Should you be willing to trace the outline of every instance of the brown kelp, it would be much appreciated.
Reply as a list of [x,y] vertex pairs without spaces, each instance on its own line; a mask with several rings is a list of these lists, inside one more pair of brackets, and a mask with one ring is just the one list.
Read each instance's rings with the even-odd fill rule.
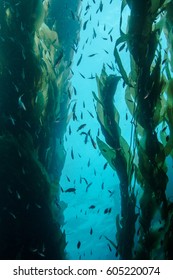
[[[0,108],[1,112],[0,121],[0,154],[1,158],[0,185],[0,259],[65,259],[65,234],[60,231],[61,219],[60,206],[55,207],[54,201],[58,191],[58,182],[65,157],[64,148],[58,149],[61,144],[60,137],[64,137],[62,130],[56,138],[57,126],[63,117],[61,107],[64,100],[62,96],[62,77],[66,67],[63,57],[63,51],[56,31],[51,29],[46,21],[46,17],[49,13],[50,5],[49,1],[34,0],[28,1],[0,1]],[[65,115],[64,130],[67,122],[68,108],[67,100],[64,106]]]
[[[98,87],[97,110],[98,119],[101,125],[103,134],[107,144],[98,141],[99,147],[110,164],[116,171],[120,180],[121,200],[121,211],[122,221],[118,216],[116,220],[117,230],[117,249],[121,258],[150,259],[171,259],[173,243],[172,230],[173,204],[166,195],[168,179],[167,172],[166,158],[172,155],[173,146],[172,135],[172,66],[172,24],[173,20],[172,11],[172,1],[156,1],[148,0],[144,1],[130,0],[122,1],[120,21],[120,36],[116,42],[114,52],[115,59],[125,87],[125,100],[130,113],[132,114],[132,130],[133,134],[130,142],[130,146],[123,140],[118,122],[119,117],[113,101],[112,95],[114,95],[116,87],[113,87],[113,82],[118,81],[118,77],[112,75],[108,76],[103,69],[100,79],[97,78]],[[128,76],[122,63],[120,55],[121,49],[116,48],[121,44],[126,44],[129,52],[131,71]],[[123,253],[121,240],[129,239],[129,232],[135,233],[135,223],[136,225],[136,234],[131,237],[131,242],[129,248],[131,251],[128,255]],[[127,29],[126,34],[122,29],[123,10],[127,6],[129,7],[130,13],[127,24]],[[164,29],[169,47],[163,52],[162,43],[160,38]],[[140,195],[135,196],[135,188],[138,189],[137,185],[141,187]],[[125,223],[132,214],[131,223],[125,229]],[[135,206],[138,210],[139,214],[139,219],[135,213]],[[124,190],[122,188],[122,182],[126,182]],[[127,205],[131,205],[131,209],[128,209]],[[135,240],[134,245],[132,240]]]

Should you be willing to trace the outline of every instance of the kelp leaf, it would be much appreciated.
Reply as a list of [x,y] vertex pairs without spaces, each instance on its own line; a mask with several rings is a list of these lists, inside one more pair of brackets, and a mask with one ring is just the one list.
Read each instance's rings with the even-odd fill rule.
[[92,92],[93,96],[96,101],[101,105],[102,105],[103,108],[103,104],[97,96],[95,92],[93,90]]
[[115,47],[116,45],[116,47],[120,44],[128,41],[129,35],[130,34],[125,34],[121,35],[116,41]]
[[108,145],[101,140],[98,137],[96,138],[98,146],[102,154],[108,162],[113,169],[115,170],[115,166],[113,164],[114,161],[116,156],[116,151],[108,146]]
[[124,34],[122,30],[122,22],[123,20],[122,15],[123,11],[127,4],[126,0],[122,0],[121,6],[121,10],[120,14],[121,12],[120,19],[120,34]]
[[131,153],[130,148],[128,144],[125,139],[121,136],[120,135],[120,140],[121,150],[123,151],[127,164],[127,171],[129,183],[130,183],[130,181],[132,173],[132,165],[133,157]]
[[123,79],[125,83],[131,87],[132,87],[132,86],[129,81],[128,77],[125,70],[123,66],[119,55],[117,50],[116,45],[114,49],[114,54],[116,62],[118,66],[120,73],[121,74]]

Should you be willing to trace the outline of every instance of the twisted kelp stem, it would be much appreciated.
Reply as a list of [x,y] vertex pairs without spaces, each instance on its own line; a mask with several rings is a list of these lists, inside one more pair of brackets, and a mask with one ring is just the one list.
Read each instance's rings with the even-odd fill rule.
[[100,79],[97,77],[98,92],[97,107],[97,112],[98,120],[101,126],[102,132],[105,138],[107,145],[98,138],[97,141],[100,150],[105,157],[108,161],[112,168],[116,170],[118,176],[120,181],[121,207],[121,214],[120,219],[118,215],[116,219],[117,231],[117,251],[122,259],[132,259],[132,252],[134,239],[135,229],[135,223],[137,218],[137,214],[135,213],[136,199],[133,188],[129,191],[130,182],[129,173],[129,164],[130,150],[128,145],[124,138],[121,135],[121,131],[119,125],[119,116],[117,111],[113,104],[113,100],[116,89],[119,79],[119,77],[112,75],[107,75],[104,67],[103,67]]
[[[133,146],[127,147],[129,152],[133,153],[137,152],[137,160],[134,153],[129,157],[125,152],[127,143],[120,144],[121,134],[118,124],[119,118],[116,108],[112,112],[113,104],[112,94],[110,94],[110,81],[117,80],[116,76],[107,76],[103,68],[100,80],[98,78],[99,98],[97,101],[97,112],[99,121],[108,146],[98,139],[98,144],[101,151],[110,164],[116,171],[120,180],[121,196],[122,216],[126,216],[126,223],[131,214],[134,218],[125,229],[124,219],[120,223],[117,217],[117,250],[119,248],[120,258],[151,259],[172,259],[172,203],[166,198],[166,189],[168,180],[165,160],[168,155],[172,153],[172,79],[168,81],[167,95],[166,99],[163,93],[165,89],[165,79],[162,74],[162,64],[161,60],[162,54],[160,35],[165,22],[165,11],[167,12],[166,20],[167,28],[166,32],[169,44],[168,51],[172,53],[171,45],[172,39],[170,29],[172,25],[172,17],[171,13],[172,1],[122,1],[120,27],[120,37],[116,42],[114,54],[121,75],[126,85],[125,97],[128,108],[133,117],[134,131]],[[132,253],[133,241],[135,237],[135,221],[136,223],[135,207],[137,199],[134,195],[134,189],[131,188],[133,171],[135,171],[134,178],[142,188],[142,195],[139,201],[140,209],[139,223],[137,225],[136,237],[133,254]],[[129,78],[121,61],[117,47],[120,43],[127,44],[130,52],[131,72]],[[128,22],[128,30],[126,34],[122,31],[121,25],[122,21],[122,12],[126,5],[128,5],[131,13]],[[125,248],[131,252],[123,254],[121,238],[124,241],[129,238],[128,233],[133,231],[133,236],[131,236],[131,245]],[[166,62],[166,70],[167,78],[171,79],[171,72],[169,66],[169,58]],[[124,190],[125,195],[123,199],[123,195],[121,180],[126,180],[127,176],[129,181]],[[162,143],[160,142],[157,130],[161,123],[163,128],[160,134]],[[169,135],[165,135],[164,123],[167,123],[169,128]],[[132,208],[127,212],[128,201],[131,201]],[[124,168],[121,163],[122,159],[118,156],[123,152]],[[117,157],[119,159],[116,166],[114,163]],[[128,167],[126,163],[130,163],[132,168]],[[116,90],[111,87],[112,93]],[[135,198],[130,200],[130,195]],[[124,200],[126,207],[123,207]]]
[[[52,211],[52,203],[55,193],[55,177],[51,176],[51,172],[49,163],[53,147],[54,139],[54,125],[60,110],[60,98],[58,90],[59,83],[56,82],[56,76],[55,61],[57,61],[57,53],[60,48],[57,33],[50,30],[48,26],[43,22],[48,11],[47,1],[35,1],[0,1],[0,88],[1,92],[0,99],[1,112],[0,143],[1,166],[0,177],[0,190],[1,194],[0,205],[0,225],[1,229],[0,234],[0,259],[64,259],[65,237],[60,230],[60,226],[54,218]],[[62,168],[61,160],[57,167]]]

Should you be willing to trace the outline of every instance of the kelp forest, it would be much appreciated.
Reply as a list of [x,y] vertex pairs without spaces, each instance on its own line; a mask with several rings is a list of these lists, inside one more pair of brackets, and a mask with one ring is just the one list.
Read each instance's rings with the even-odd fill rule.
[[[72,78],[75,70],[72,68],[82,34],[92,22],[90,11],[96,9],[96,15],[102,14],[105,6],[104,0],[83,1],[79,0],[70,1],[48,0],[0,0],[0,204],[0,259],[27,260],[59,260],[68,259],[66,247],[70,239],[63,228],[66,220],[64,210],[68,208],[68,203],[63,203],[60,195],[71,195],[70,200],[75,201],[80,184],[86,184],[86,194],[80,202],[81,207],[84,200],[87,201],[87,195],[94,182],[81,176],[78,185],[72,184],[64,189],[60,183],[67,158],[66,133],[72,134],[69,124],[73,122],[79,125],[76,133],[81,133],[81,142],[90,143],[92,148],[99,153],[98,161],[104,160],[104,172],[108,166],[117,176],[118,190],[109,191],[107,202],[119,191],[120,210],[113,217],[114,231],[111,238],[104,234],[98,233],[99,239],[105,240],[105,247],[109,248],[115,259],[126,260],[173,260],[173,180],[172,176],[173,138],[173,0],[111,0],[107,1],[113,11],[119,5],[119,19],[113,16],[112,21],[116,23],[108,33],[113,49],[112,53],[104,49],[105,54],[114,58],[112,66],[108,64],[112,72],[107,71],[107,62],[101,57],[101,73],[95,73],[90,78],[97,88],[84,98],[93,100],[95,112],[87,108],[89,117],[93,123],[97,123],[99,133],[91,135],[92,129],[86,131],[87,119],[82,122],[78,122],[78,97],[82,92],[78,92]],[[122,124],[122,115],[118,100],[123,99],[130,138],[124,135]],[[92,69],[92,59],[99,55],[96,49],[89,55],[90,63],[88,67]],[[83,47],[83,53],[78,56],[77,68],[86,54]],[[83,246],[79,238],[74,247],[77,252]],[[82,120],[85,108],[85,102],[79,110]],[[112,208],[105,208],[103,216],[111,214]],[[95,211],[96,206],[88,201],[89,210]],[[111,35],[113,28],[118,29],[118,37]],[[76,154],[71,147],[71,162]],[[90,238],[95,234],[92,227],[89,234]],[[93,40],[98,36],[93,27]],[[93,159],[94,175],[97,164]],[[80,72],[81,79],[86,80],[85,76]],[[106,19],[103,31],[106,32]],[[68,184],[71,178],[66,175]],[[76,236],[78,231],[74,222]],[[118,92],[121,84],[121,96]],[[92,164],[88,160],[88,168]],[[83,155],[78,155],[80,161]],[[104,246],[99,250],[104,252]],[[74,164],[69,166],[73,170]],[[108,40],[103,36],[103,41]]]

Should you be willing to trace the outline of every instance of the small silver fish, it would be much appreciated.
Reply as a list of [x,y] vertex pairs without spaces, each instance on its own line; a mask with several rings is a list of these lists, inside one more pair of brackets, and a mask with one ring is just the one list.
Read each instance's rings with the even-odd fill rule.
[[26,111],[26,108],[22,100],[22,96],[25,94],[23,94],[19,97],[18,101],[19,107],[25,111]]

